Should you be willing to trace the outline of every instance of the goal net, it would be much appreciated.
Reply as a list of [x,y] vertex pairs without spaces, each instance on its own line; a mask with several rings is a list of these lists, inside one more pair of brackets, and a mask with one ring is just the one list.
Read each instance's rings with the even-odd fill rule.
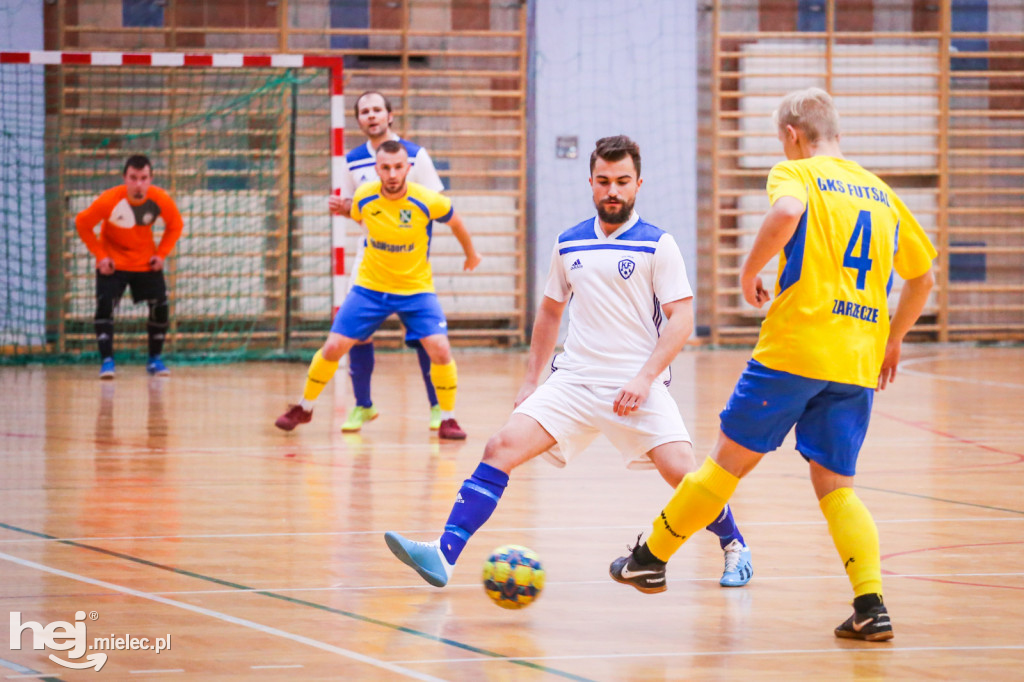
[[[339,88],[340,61],[289,55],[272,56],[90,53],[39,53],[0,53],[0,361],[71,357],[94,353],[95,261],[75,230],[74,218],[104,190],[122,183],[125,158],[142,153],[153,161],[154,184],[168,190],[182,214],[185,229],[166,265],[171,315],[167,352],[192,358],[255,357],[287,349],[290,334],[311,326],[322,330],[332,314],[331,225],[322,203],[329,191],[332,145],[341,148],[341,129],[332,130],[331,94]],[[119,356],[144,352],[146,305],[133,305],[127,292],[115,314],[115,349]],[[164,224],[158,218],[153,236],[158,244]]]

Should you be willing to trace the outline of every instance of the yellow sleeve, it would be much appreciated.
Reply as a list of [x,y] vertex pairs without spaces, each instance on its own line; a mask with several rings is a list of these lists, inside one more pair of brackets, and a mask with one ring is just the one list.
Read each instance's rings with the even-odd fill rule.
[[353,221],[360,222],[361,220],[361,207],[360,203],[367,195],[365,188],[371,183],[364,183],[361,187],[357,188],[352,198],[352,202],[350,210],[350,217]]
[[898,235],[898,240],[893,263],[895,270],[904,280],[917,278],[926,273],[931,267],[937,252],[917,220],[903,202],[890,189],[890,195],[899,218]]
[[796,198],[806,206],[808,200],[806,184],[800,177],[797,169],[794,165],[787,162],[781,162],[772,168],[769,174],[767,184],[767,192],[772,206],[780,197],[787,196]]
[[428,206],[430,210],[430,216],[432,220],[436,220],[443,223],[447,223],[453,215],[453,206],[450,198],[435,192]]

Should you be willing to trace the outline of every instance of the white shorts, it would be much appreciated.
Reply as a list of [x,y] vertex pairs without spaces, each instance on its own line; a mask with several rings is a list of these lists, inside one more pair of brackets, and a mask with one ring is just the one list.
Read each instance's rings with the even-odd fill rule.
[[616,396],[621,387],[585,385],[569,382],[559,377],[560,373],[556,371],[513,412],[534,418],[557,441],[557,445],[542,455],[555,466],[563,467],[590,444],[599,433],[603,433],[622,454],[628,469],[652,469],[656,466],[647,453],[657,446],[671,442],[691,442],[677,405],[665,386],[659,383],[654,384],[646,401],[631,416],[618,416],[612,408]]

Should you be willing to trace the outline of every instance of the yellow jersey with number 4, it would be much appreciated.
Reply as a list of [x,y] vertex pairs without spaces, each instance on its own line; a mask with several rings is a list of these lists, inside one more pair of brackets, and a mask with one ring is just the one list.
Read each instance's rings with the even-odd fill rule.
[[381,180],[362,184],[354,193],[351,211],[352,220],[363,222],[367,229],[366,248],[353,284],[375,291],[400,295],[435,292],[431,267],[428,259],[434,220],[447,223],[453,215],[451,199],[415,183],[407,182],[407,193],[398,200],[387,199],[381,192]]
[[926,273],[937,253],[915,218],[887,184],[852,160],[817,155],[808,159],[781,162],[770,171],[767,188],[772,205],[782,196],[796,197],[806,207],[795,233],[780,253],[778,278],[774,299],[763,323],[753,358],[767,367],[805,377],[868,387],[876,387],[889,331],[889,313],[887,300],[895,272],[904,279],[913,279]]

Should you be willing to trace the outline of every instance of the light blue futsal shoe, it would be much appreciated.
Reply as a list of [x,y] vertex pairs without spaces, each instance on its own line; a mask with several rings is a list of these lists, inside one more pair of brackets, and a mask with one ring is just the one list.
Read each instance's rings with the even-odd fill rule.
[[114,360],[111,356],[110,358],[104,358],[102,361],[99,378],[105,380],[109,380],[115,378],[115,364]]
[[428,583],[436,587],[445,587],[454,567],[446,561],[440,549],[437,541],[428,543],[411,541],[394,532],[390,531],[384,534],[387,546],[398,559],[415,570]]
[[750,549],[742,545],[739,540],[733,540],[724,548],[725,560],[725,566],[723,574],[720,580],[720,585],[724,587],[737,587],[747,585],[753,574]]

